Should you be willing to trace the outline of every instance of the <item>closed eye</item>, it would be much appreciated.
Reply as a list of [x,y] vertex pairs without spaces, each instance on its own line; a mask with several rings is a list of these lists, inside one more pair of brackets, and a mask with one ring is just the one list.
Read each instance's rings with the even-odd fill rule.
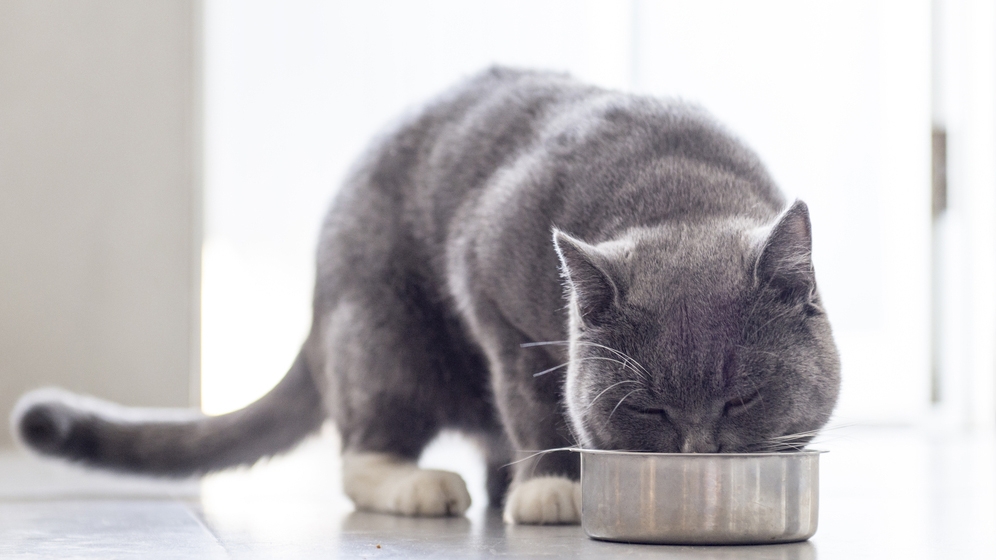
[[761,401],[761,397],[759,392],[755,392],[745,397],[736,397],[726,402],[724,409],[724,416],[735,416],[744,412],[750,408],[756,403]]
[[634,406],[627,405],[627,407],[634,412],[645,415],[652,415],[659,416],[666,415],[665,410],[660,408],[649,408]]

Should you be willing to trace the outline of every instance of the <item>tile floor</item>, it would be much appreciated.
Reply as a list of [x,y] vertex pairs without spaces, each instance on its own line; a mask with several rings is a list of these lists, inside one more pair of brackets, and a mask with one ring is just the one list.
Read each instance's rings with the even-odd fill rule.
[[821,458],[821,519],[818,534],[807,543],[746,547],[672,547],[598,542],[586,538],[579,527],[507,527],[484,505],[482,469],[473,450],[457,436],[444,437],[427,451],[422,463],[458,471],[467,479],[475,503],[464,519],[413,519],[355,512],[340,490],[335,435],[330,429],[294,452],[247,469],[217,474],[200,481],[166,482],[88,472],[10,452],[0,454],[0,558],[437,558],[508,557],[777,559],[938,558],[996,558],[996,437],[990,434],[940,435],[913,429],[846,428],[831,431],[817,447],[831,451]]

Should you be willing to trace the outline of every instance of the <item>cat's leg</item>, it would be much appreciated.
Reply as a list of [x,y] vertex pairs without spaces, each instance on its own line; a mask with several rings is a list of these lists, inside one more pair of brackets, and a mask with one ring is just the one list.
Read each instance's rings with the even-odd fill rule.
[[580,461],[577,453],[570,451],[545,451],[573,446],[574,442],[565,419],[561,397],[565,368],[550,370],[567,360],[560,346],[544,346],[522,347],[529,340],[501,318],[499,314],[478,306],[480,317],[490,319],[479,330],[491,367],[494,398],[513,449],[513,478],[504,506],[504,520],[509,523],[538,524],[568,524],[580,522]]
[[478,434],[476,438],[484,454],[486,473],[486,488],[489,499],[489,507],[500,508],[504,505],[506,496],[512,481],[514,471],[513,456],[509,442],[502,426],[498,425],[493,432],[482,435]]
[[503,510],[503,519],[509,524],[575,524],[580,522],[581,508],[580,472],[579,459],[576,453],[569,451],[545,451],[570,446],[565,426],[561,425],[562,419],[559,403],[529,401],[511,392],[498,399],[507,401],[501,408],[518,411],[505,417],[510,431],[516,434],[518,456],[511,485]]
[[330,407],[343,439],[343,487],[358,509],[405,515],[438,516],[463,514],[470,505],[470,496],[461,477],[456,473],[418,468],[417,461],[423,449],[439,431],[447,395],[440,385],[446,378],[445,365],[434,356],[430,330],[420,323],[418,314],[412,312],[412,303],[385,293],[373,300],[365,294],[350,300],[343,299],[327,318],[322,330],[328,359],[326,375],[329,385]]

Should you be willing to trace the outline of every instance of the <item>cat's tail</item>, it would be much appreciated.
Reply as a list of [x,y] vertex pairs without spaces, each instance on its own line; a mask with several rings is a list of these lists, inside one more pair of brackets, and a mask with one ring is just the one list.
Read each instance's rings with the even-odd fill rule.
[[326,417],[319,393],[302,352],[282,380],[267,394],[245,408],[219,416],[207,416],[194,411],[130,408],[56,389],[41,389],[24,395],[13,410],[11,419],[16,438],[35,451],[91,466],[121,471],[171,477],[182,477],[253,463],[259,459],[290,449],[308,434],[318,429]]

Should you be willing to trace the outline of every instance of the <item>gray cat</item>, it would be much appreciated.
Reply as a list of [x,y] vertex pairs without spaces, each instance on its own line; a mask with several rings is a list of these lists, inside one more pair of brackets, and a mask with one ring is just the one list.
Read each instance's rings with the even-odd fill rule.
[[572,451],[533,452],[570,447],[659,452],[735,452],[793,450],[803,447],[828,420],[839,392],[839,362],[812,268],[810,220],[804,202],[788,205],[755,155],[698,108],[586,86],[560,75],[495,68],[476,77],[441,97],[374,146],[339,191],[320,233],[312,331],[288,374],[271,392],[247,408],[220,417],[153,418],[97,400],[49,390],[25,395],[13,414],[18,438],[39,452],[98,467],[167,476],[187,476],[247,463],[289,449],[331,417],[342,434],[344,487],[358,508],[411,515],[452,515],[464,512],[471,502],[462,479],[454,473],[419,469],[415,463],[424,447],[443,429],[458,429],[480,442],[486,459],[488,496],[512,524],[579,521],[579,459]]

